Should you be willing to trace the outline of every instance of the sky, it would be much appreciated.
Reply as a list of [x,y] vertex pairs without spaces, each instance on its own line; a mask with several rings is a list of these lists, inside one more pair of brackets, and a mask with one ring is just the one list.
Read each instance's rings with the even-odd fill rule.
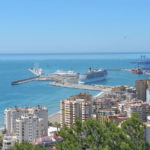
[[0,53],[53,53],[98,52],[150,52],[150,0],[0,0]]

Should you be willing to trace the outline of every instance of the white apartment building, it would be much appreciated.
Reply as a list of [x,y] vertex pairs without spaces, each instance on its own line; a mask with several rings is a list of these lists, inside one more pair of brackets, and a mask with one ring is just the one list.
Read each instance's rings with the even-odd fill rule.
[[4,111],[5,116],[4,121],[5,119],[4,123],[5,121],[5,126],[7,134],[11,134],[16,133],[16,120],[22,116],[35,115],[40,118],[42,118],[44,121],[44,129],[47,130],[48,126],[48,111],[46,107],[42,107],[38,105],[39,106],[33,107],[26,107],[28,108],[21,107],[17,107],[5,109],[5,113]]
[[9,150],[10,148],[11,147],[15,145],[16,140],[16,136],[11,136],[5,135],[3,138],[3,146],[2,150]]
[[35,138],[39,138],[43,136],[46,136],[47,134],[47,129],[45,129],[45,123],[43,118],[40,118],[35,115],[31,115],[27,116],[22,116],[16,120],[16,132],[17,142],[21,143],[25,141],[27,141],[33,144]]
[[16,107],[14,108],[10,108],[5,110],[4,115],[5,115],[4,118],[5,127],[7,131],[8,134],[15,133],[16,131],[16,119],[20,117],[23,113],[24,109],[22,109],[22,110]]
[[147,89],[146,92],[146,103],[149,104],[150,104],[150,89]]

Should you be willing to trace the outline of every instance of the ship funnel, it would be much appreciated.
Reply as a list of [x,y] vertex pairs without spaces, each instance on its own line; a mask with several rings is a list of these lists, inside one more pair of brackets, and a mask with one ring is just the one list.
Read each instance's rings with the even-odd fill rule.
[[89,72],[91,72],[91,66],[89,69]]

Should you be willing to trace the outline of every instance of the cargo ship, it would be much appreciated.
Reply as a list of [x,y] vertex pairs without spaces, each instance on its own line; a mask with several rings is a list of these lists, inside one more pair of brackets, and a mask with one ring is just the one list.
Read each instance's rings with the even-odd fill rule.
[[78,81],[80,84],[85,83],[92,83],[93,82],[105,80],[107,75],[107,71],[103,69],[97,69],[91,70],[93,69],[89,68],[89,71],[79,75],[79,81]]
[[131,69],[132,73],[137,74],[143,74],[143,73],[142,69],[132,69],[132,71]]
[[145,74],[149,75],[150,73],[150,60],[148,57],[147,59],[145,55],[142,55],[140,59],[136,61],[132,62],[130,62],[138,67],[136,69],[132,69],[132,72],[136,74]]

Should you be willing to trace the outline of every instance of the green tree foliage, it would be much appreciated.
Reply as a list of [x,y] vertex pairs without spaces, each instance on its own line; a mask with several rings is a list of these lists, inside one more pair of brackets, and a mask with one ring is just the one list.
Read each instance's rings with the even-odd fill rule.
[[133,113],[131,118],[126,121],[123,123],[122,124],[122,130],[127,134],[130,141],[132,141],[132,148],[136,150],[140,150],[147,149],[147,142],[146,144],[145,139],[144,132],[145,128],[139,117],[140,116],[136,113]]
[[144,126],[140,120],[138,115],[137,114],[133,114],[133,116],[129,119],[123,123],[121,127],[118,127],[118,125],[114,123],[110,123],[107,119],[103,121],[94,119],[89,119],[84,122],[79,121],[78,119],[75,124],[70,128],[69,128],[65,126],[60,130],[59,135],[64,139],[64,143],[58,143],[57,145],[57,149],[60,150],[112,150],[148,150],[150,149],[146,142],[145,143],[144,134]]
[[21,143],[16,143],[14,147],[13,145],[12,149],[11,147],[10,150],[49,150],[46,148],[42,148],[36,145],[35,146],[27,142],[22,143],[20,144]]

